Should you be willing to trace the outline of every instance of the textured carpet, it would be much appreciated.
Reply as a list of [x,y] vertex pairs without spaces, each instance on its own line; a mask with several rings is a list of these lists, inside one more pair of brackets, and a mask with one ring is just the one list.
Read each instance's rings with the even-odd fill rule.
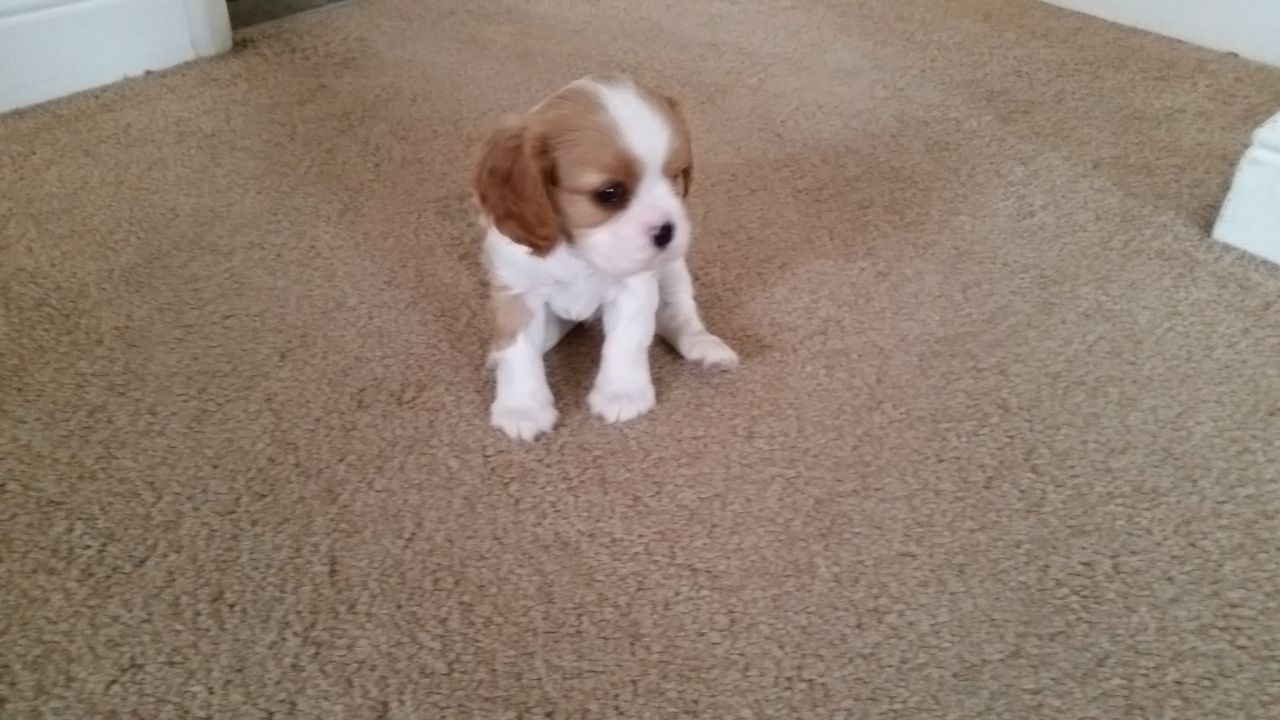
[[[1280,702],[1280,270],[1208,242],[1206,230],[1250,130],[1280,105],[1280,73],[1030,2],[985,0],[874,2],[430,2],[363,0],[255,28],[232,55],[0,119],[0,402],[0,692],[8,719],[299,718],[1264,718]],[[745,355],[741,370],[722,376],[695,371],[655,348],[658,411],[624,429],[601,426],[584,408],[599,337],[581,332],[554,353],[552,378],[566,421],[549,441],[518,447],[487,427],[486,311],[465,179],[470,147],[495,118],[590,70],[628,69],[684,98],[697,132],[695,267],[710,324]]]

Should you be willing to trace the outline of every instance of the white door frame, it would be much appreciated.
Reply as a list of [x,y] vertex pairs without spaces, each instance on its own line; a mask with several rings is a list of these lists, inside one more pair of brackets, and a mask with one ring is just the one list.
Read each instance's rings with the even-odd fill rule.
[[[1053,4],[1115,22],[1171,37],[1222,52],[1232,52],[1255,61],[1280,67],[1280,0],[1065,0],[1046,0]],[[1280,113],[1253,132],[1251,143],[1238,164],[1230,187],[1212,231],[1214,239],[1275,263],[1280,263]]]
[[225,0],[0,0],[0,112],[27,106],[230,50],[232,37]]
[[1229,191],[1213,228],[1214,239],[1243,250],[1280,265],[1280,112],[1253,133],[1252,142],[1239,163]]

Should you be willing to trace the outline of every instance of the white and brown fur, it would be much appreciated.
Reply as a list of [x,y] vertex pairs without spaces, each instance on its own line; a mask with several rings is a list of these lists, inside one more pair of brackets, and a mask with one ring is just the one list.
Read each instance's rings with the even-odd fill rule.
[[546,376],[543,357],[575,323],[600,317],[605,335],[600,367],[588,400],[591,410],[607,422],[623,422],[647,413],[656,405],[648,352],[657,333],[687,359],[712,367],[732,367],[739,361],[735,352],[702,324],[685,258],[693,234],[684,201],[692,182],[692,146],[688,125],[676,101],[622,76],[584,78],[566,86],[522,116],[505,121],[483,142],[473,175],[473,190],[487,230],[483,252],[490,279],[495,336],[489,362],[497,378],[490,423],[514,439],[532,440],[553,428],[559,416]]

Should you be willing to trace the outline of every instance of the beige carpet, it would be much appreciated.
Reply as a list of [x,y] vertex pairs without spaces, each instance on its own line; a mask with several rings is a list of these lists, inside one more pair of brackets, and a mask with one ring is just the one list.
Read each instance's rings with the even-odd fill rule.
[[[1205,233],[1250,130],[1280,105],[1280,73],[1021,0],[806,2],[431,2],[365,0],[255,28],[231,56],[0,119],[0,418],[0,690],[6,719],[373,718],[1265,718],[1280,703],[1280,270],[1209,243]],[[629,69],[683,96],[697,128],[696,267],[709,321],[745,354],[740,372],[714,377],[655,350],[659,410],[625,429],[604,428],[584,408],[598,338],[586,332],[555,352],[553,377],[566,421],[549,441],[517,448],[486,426],[485,311],[464,172],[471,145],[492,119],[591,69]]]

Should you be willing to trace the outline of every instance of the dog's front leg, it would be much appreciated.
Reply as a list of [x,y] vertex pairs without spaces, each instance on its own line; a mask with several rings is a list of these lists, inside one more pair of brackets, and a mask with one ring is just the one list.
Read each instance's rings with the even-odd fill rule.
[[739,356],[722,339],[707,330],[698,310],[692,278],[684,259],[679,259],[663,267],[659,276],[661,302],[658,314],[657,332],[686,359],[712,368],[733,368],[739,363]]
[[649,355],[654,335],[659,296],[657,279],[652,273],[629,277],[615,295],[604,303],[602,316],[605,335],[599,372],[588,400],[592,411],[609,423],[623,422],[647,413],[655,405],[655,392],[651,376]]
[[543,358],[548,332],[547,307],[521,295],[494,293],[493,302],[497,331],[489,362],[495,373],[495,396],[491,406],[491,424],[516,440],[532,440],[552,429],[559,418],[547,380]]

